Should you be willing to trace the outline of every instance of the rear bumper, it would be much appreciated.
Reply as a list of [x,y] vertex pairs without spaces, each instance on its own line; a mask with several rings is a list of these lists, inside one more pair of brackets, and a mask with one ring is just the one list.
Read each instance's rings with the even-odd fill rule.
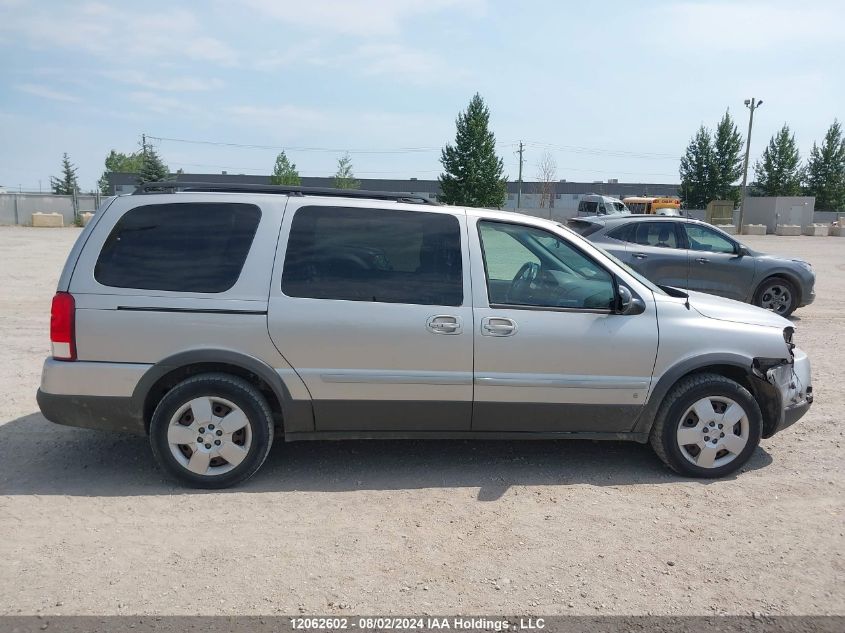
[[89,396],[54,394],[47,393],[39,389],[37,393],[37,401],[42,414],[50,421],[61,425],[145,435],[146,431],[142,416],[133,405],[133,400],[128,397],[104,396]]
[[59,361],[49,358],[44,361],[40,388],[37,395],[38,404],[44,416],[54,423],[85,428],[140,434],[146,434],[141,407],[133,396],[138,383],[151,365],[145,364],[113,363],[85,361]]

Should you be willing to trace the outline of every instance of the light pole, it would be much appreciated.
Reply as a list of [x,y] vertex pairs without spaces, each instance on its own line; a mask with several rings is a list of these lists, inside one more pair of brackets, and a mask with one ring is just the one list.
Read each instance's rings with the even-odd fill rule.
[[754,113],[755,109],[761,106],[763,102],[752,97],[749,101],[747,98],[744,102],[745,105],[750,111],[748,130],[746,141],[746,148],[741,189],[741,205],[739,210],[738,223],[738,233],[742,235],[744,209],[746,200],[747,178],[750,150],[750,144]]

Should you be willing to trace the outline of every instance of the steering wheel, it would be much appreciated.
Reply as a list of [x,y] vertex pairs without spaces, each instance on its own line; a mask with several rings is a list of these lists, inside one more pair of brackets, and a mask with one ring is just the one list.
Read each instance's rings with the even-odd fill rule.
[[507,298],[509,302],[514,302],[518,303],[520,299],[524,299],[523,295],[531,289],[531,285],[539,278],[540,272],[540,265],[535,262],[525,262],[519,269],[513,279],[510,287],[507,293]]

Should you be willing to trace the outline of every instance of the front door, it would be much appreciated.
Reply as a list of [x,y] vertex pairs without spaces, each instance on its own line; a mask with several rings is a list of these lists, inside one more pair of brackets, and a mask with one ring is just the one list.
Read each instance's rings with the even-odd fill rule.
[[464,213],[416,210],[407,205],[394,209],[368,208],[364,201],[344,201],[343,206],[314,206],[307,201],[291,198],[284,217],[269,304],[268,324],[273,343],[301,377],[312,396],[316,431],[466,431],[471,427],[473,327]]
[[468,220],[472,254],[475,313],[475,392],[472,428],[479,431],[629,432],[648,392],[657,350],[658,333],[653,298],[644,296],[646,311],[637,315],[618,315],[610,309],[616,293],[612,276],[601,264],[564,237],[539,228],[508,222],[478,219],[470,216]]
[[689,289],[717,295],[741,301],[748,301],[755,272],[755,261],[753,257],[745,256],[740,253],[737,244],[714,229],[699,224],[683,223],[689,255]]

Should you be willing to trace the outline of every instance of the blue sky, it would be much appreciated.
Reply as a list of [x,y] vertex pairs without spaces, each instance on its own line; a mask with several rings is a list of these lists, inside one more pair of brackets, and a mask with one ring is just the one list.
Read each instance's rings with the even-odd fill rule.
[[555,156],[558,178],[587,181],[617,178],[621,181],[677,182],[678,158],[700,123],[713,126],[728,107],[744,132],[748,120],[743,100],[754,95],[765,102],[755,117],[752,161],[784,121],[791,125],[804,157],[836,116],[845,120],[845,3],[754,1],[522,2],[490,0],[359,0],[156,2],[69,2],[0,0],[0,184],[10,189],[48,187],[49,176],[58,174],[62,151],[70,154],[84,189],[94,187],[108,150],[133,151],[142,132],[155,137],[267,146],[263,149],[157,140],[153,142],[171,168],[194,172],[269,173],[278,147],[284,147],[303,175],[331,175],[341,151],[350,150],[358,177],[435,178],[440,171],[439,148],[454,138],[454,118],[477,90],[491,106],[491,121],[509,177],[517,178],[516,141],[528,142],[524,178],[533,179],[545,147]]

